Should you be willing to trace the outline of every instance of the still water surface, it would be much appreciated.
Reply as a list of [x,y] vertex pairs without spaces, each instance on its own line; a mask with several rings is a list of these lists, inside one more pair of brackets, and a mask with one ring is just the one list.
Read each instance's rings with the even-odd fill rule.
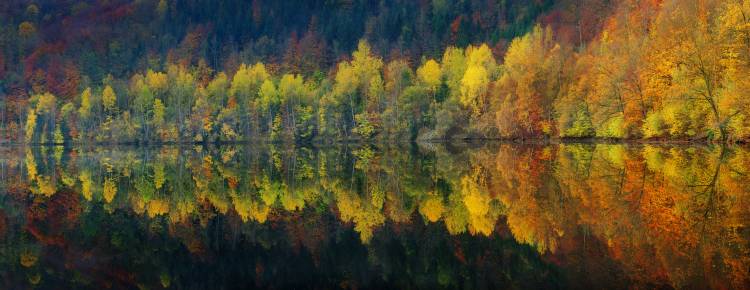
[[705,146],[581,144],[539,145],[499,144],[480,146],[425,144],[410,146],[357,145],[320,148],[274,146],[108,147],[80,148],[46,147],[7,147],[0,150],[0,289],[56,288],[110,289],[333,288],[397,288],[528,289],[647,288],[742,289],[750,286],[750,150]]

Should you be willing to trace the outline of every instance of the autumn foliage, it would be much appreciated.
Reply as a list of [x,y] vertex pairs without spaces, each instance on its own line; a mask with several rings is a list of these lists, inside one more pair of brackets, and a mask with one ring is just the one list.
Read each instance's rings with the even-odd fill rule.
[[[606,9],[592,0],[584,4],[561,1],[518,36],[488,43],[464,38],[475,29],[492,30],[492,16],[480,13],[445,19],[437,17],[444,4],[430,3],[435,23],[445,21],[449,42],[417,56],[389,50],[377,37],[367,33],[350,44],[351,53],[329,45],[318,18],[311,18],[304,34],[292,33],[281,58],[229,54],[222,63],[205,55],[213,25],[198,25],[186,31],[184,37],[162,58],[150,51],[133,71],[124,63],[102,64],[94,55],[82,61],[71,61],[62,56],[71,43],[42,41],[39,28],[31,21],[23,22],[17,30],[27,46],[22,58],[1,57],[6,67],[15,59],[24,61],[23,72],[6,68],[4,87],[25,103],[5,102],[4,111],[14,118],[2,118],[3,127],[12,141],[38,143],[168,143],[266,140],[284,142],[320,142],[324,140],[420,140],[471,138],[590,138],[699,140],[721,142],[746,141],[750,136],[747,95],[750,85],[745,77],[750,71],[748,16],[750,7],[747,1],[625,1]],[[142,3],[110,7],[111,16],[129,20]],[[161,0],[154,13],[182,13]],[[46,94],[56,97],[54,106],[37,103]],[[114,42],[106,50],[128,52],[122,43]],[[28,9],[26,18],[38,13],[39,7]],[[255,1],[252,9],[265,9],[264,4]],[[256,51],[263,51],[264,45],[258,41]],[[333,62],[330,52],[337,51]]]

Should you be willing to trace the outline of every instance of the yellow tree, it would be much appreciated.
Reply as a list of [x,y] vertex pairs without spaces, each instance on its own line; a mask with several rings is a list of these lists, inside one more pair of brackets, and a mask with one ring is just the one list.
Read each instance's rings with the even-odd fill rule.
[[739,1],[726,1],[720,8],[720,16],[716,18],[716,24],[723,49],[722,57],[720,61],[725,70],[721,93],[723,97],[719,104],[719,109],[734,117],[727,122],[729,136],[736,139],[745,139],[750,138],[750,100],[745,94],[750,91],[750,78],[746,77],[750,74],[750,1],[746,0]]
[[295,125],[296,123],[294,110],[298,104],[302,102],[304,97],[306,88],[304,84],[304,78],[300,75],[286,74],[280,79],[278,89],[279,101],[283,106],[285,111],[283,113],[285,134],[287,138],[293,138],[295,135]]
[[[440,65],[434,59],[430,59],[417,69],[417,75],[422,83],[428,87],[431,95],[432,95],[431,112],[432,110],[432,118],[436,118],[436,110],[438,105],[436,98],[436,92],[438,88],[442,82],[442,75]],[[433,125],[437,125],[435,121]]]
[[359,81],[358,85],[363,93],[365,93],[368,98],[367,103],[374,103],[378,102],[379,95],[372,92],[377,92],[377,88],[371,89],[372,85],[380,85],[382,88],[382,80],[381,71],[383,66],[383,62],[381,58],[373,54],[369,45],[366,41],[360,41],[357,50],[352,53],[352,57],[351,66]]
[[485,134],[490,132],[486,129],[493,127],[492,114],[485,114],[488,110],[490,102],[488,94],[491,81],[496,78],[498,71],[498,66],[490,49],[485,43],[479,46],[468,46],[465,51],[453,48],[448,48],[443,56],[442,69],[442,76],[445,82],[440,88],[439,93],[443,100],[438,111],[434,113],[436,121],[434,134],[438,137],[443,136],[452,128],[456,128],[463,132],[469,129],[476,130],[475,133]]
[[650,59],[655,60],[651,65],[653,70],[661,72],[657,79],[666,80],[657,84],[654,90],[664,107],[663,115],[671,134],[704,135],[710,138],[716,129],[722,140],[727,140],[729,136],[728,126],[742,111],[721,104],[736,104],[738,95],[726,89],[733,84],[728,82],[726,60],[732,58],[731,52],[725,51],[726,46],[734,43],[736,39],[722,39],[721,26],[714,23],[713,19],[722,19],[719,14],[724,1],[712,0],[707,1],[690,0],[686,1],[671,1],[663,6],[652,27],[652,43],[648,51]]
[[162,72],[155,72],[151,70],[148,70],[145,77],[146,83],[151,91],[153,93],[158,96],[162,94],[167,90],[168,86],[168,78],[166,74]]
[[86,88],[82,93],[80,99],[81,97],[81,101],[80,106],[78,110],[78,114],[80,118],[84,120],[89,118],[91,114],[92,108],[92,97],[91,90],[90,88]]
[[[338,64],[334,86],[334,93],[339,99],[348,101],[351,130],[357,126],[357,115],[364,109],[363,105],[380,103],[383,95],[383,84],[381,72],[383,65],[382,59],[372,53],[370,46],[365,40],[359,42],[357,50],[352,53],[352,60],[349,62],[343,62]],[[374,116],[368,116],[376,112],[368,112],[358,118],[362,122],[368,122]],[[374,110],[377,106],[372,106],[368,109]]]
[[[57,106],[57,98],[50,93],[44,93],[42,94],[33,96],[31,100],[36,103],[36,108],[33,112],[41,116],[46,116],[47,121],[42,123],[41,140],[40,142],[45,143],[53,140],[47,140],[48,137],[54,137],[54,129],[56,126],[57,112],[56,114]],[[33,117],[33,125],[36,125],[36,115]],[[27,130],[28,126],[32,124],[27,124]]]
[[578,64],[587,68],[576,73],[582,76],[577,80],[575,85],[585,97],[593,125],[597,136],[604,137],[621,138],[639,136],[639,131],[647,115],[650,105],[645,89],[645,80],[642,76],[643,70],[643,55],[646,50],[641,48],[648,42],[648,31],[649,15],[643,12],[643,7],[627,5],[621,5],[613,16],[608,20],[599,38],[592,41],[584,55],[578,59]]
[[441,76],[442,76],[440,64],[436,60],[430,59],[417,69],[417,75],[422,82],[429,88],[433,90],[437,89],[441,82]]
[[470,65],[467,69],[461,81],[461,90],[460,101],[462,105],[470,109],[474,117],[477,117],[481,113],[484,102],[488,84],[489,84],[489,77],[486,69],[479,65]]
[[111,86],[107,85],[104,89],[102,93],[102,100],[105,110],[111,113],[115,111],[116,109],[116,95],[114,91]]
[[463,50],[455,47],[448,47],[444,53],[441,62],[441,74],[445,77],[447,86],[448,86],[451,92],[451,97],[459,98],[460,90],[461,81],[464,76],[467,66],[467,60]]
[[501,135],[512,137],[549,135],[553,133],[553,103],[561,91],[562,71],[562,52],[560,46],[555,42],[550,28],[543,29],[537,25],[531,32],[522,37],[514,39],[506,52],[503,73],[496,85],[500,100],[495,100],[499,107],[496,116],[496,124],[500,131]]
[[159,134],[163,137],[165,133],[164,125],[165,121],[165,107],[161,99],[155,98],[152,106],[153,114],[151,122],[156,129]]
[[590,67],[592,66],[593,57],[585,55],[575,61],[575,65],[571,74],[577,76],[576,80],[572,82],[562,95],[555,101],[556,121],[560,137],[589,137],[594,136],[595,132],[592,120],[592,111],[588,99],[588,95],[591,88],[591,80],[592,76]]
[[249,134],[251,126],[250,117],[251,112],[255,107],[258,94],[260,87],[270,76],[264,64],[259,62],[251,66],[242,64],[233,77],[231,83],[229,90],[229,103],[235,104],[239,105],[235,112],[239,114],[238,118],[233,118],[229,115],[226,121],[233,127],[239,130],[238,125],[242,125],[245,134]]
[[25,128],[25,139],[27,143],[31,143],[33,140],[34,133],[37,125],[37,115],[35,110],[33,109],[29,109],[27,113],[27,116]]
[[235,74],[232,80],[231,86],[229,89],[229,95],[237,99],[241,106],[246,106],[256,97],[261,84],[271,77],[263,63],[258,62],[254,65],[250,66],[242,64]]
[[101,133],[108,133],[109,139],[112,140],[113,128],[113,116],[116,110],[116,96],[111,86],[106,85],[102,93],[102,104],[104,108],[105,114],[105,120],[101,125],[99,129]]
[[460,83],[460,101],[462,105],[470,109],[475,117],[482,113],[486,104],[486,96],[489,83],[497,69],[497,64],[490,49],[485,43],[478,47],[470,46],[465,50],[467,66]]

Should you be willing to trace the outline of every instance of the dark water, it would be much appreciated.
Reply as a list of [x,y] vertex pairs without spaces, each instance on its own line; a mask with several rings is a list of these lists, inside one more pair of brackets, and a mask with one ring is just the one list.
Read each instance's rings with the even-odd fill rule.
[[530,289],[649,288],[740,289],[750,287],[750,151],[742,148],[591,144],[539,145],[494,144],[477,147],[431,144],[410,146],[359,146],[316,148],[272,146],[174,147],[0,148],[0,289],[104,289],[345,288],[372,289],[395,288]]

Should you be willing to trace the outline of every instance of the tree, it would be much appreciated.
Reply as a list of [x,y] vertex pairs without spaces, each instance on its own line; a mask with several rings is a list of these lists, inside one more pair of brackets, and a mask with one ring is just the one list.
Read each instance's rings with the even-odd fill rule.
[[716,24],[720,40],[723,42],[723,53],[720,61],[724,67],[724,78],[722,82],[722,97],[718,105],[719,109],[728,113],[731,117],[727,122],[727,130],[730,138],[743,139],[750,137],[750,102],[747,98],[742,96],[743,92],[750,92],[750,80],[746,77],[750,72],[750,1],[745,0],[741,1],[729,1],[720,6],[720,16],[716,18]]
[[460,89],[461,81],[464,77],[467,66],[467,61],[463,49],[450,46],[446,49],[443,55],[441,63],[442,74],[445,78],[448,86],[451,92],[451,97],[455,97],[457,100],[460,93]]
[[[720,105],[725,102],[730,104],[733,94],[726,94],[725,85],[729,84],[722,58],[726,55],[723,43],[729,43],[721,37],[720,26],[712,22],[705,15],[719,13],[720,1],[699,1],[695,0],[676,3],[662,8],[653,25],[654,41],[648,51],[647,59],[654,61],[648,64],[659,74],[651,75],[649,79],[664,80],[650,85],[650,90],[659,97],[659,109],[665,109],[668,102],[672,109],[664,116],[668,126],[673,127],[672,133],[683,133],[688,126],[693,131],[692,135],[700,134],[710,137],[712,129],[718,131],[722,141],[727,141],[729,137],[729,124],[741,113],[735,110]],[[689,117],[674,115],[681,112],[691,112]],[[692,114],[704,111],[708,114]]]
[[460,97],[461,104],[470,109],[475,118],[482,113],[482,108],[485,101],[485,98],[489,81],[489,77],[485,68],[479,65],[470,65],[467,69],[461,81],[461,99]]
[[135,94],[134,107],[133,108],[143,130],[142,135],[143,140],[147,142],[151,139],[151,117],[150,115],[153,109],[154,100],[154,96],[149,85],[147,85],[147,81],[142,75],[136,75],[131,78],[131,89],[130,87],[131,94]]
[[148,70],[145,77],[145,81],[151,91],[158,96],[160,96],[167,90],[168,86],[168,77],[165,73],[159,72],[155,72],[151,70]]
[[28,113],[27,111],[27,116],[25,128],[25,137],[26,143],[32,143],[37,124],[37,118],[36,111],[33,109],[29,109]]
[[166,106],[171,112],[171,116],[176,117],[176,131],[172,137],[177,141],[181,140],[185,135],[184,128],[189,113],[189,109],[193,103],[193,98],[195,95],[195,76],[185,68],[181,66],[171,65],[168,70],[168,75],[170,79],[170,85],[168,89],[167,98],[164,100],[167,102]]
[[284,120],[285,138],[289,139],[293,139],[296,134],[296,127],[295,110],[300,103],[302,102],[306,92],[305,93],[306,88],[302,76],[300,75],[285,74],[281,77],[278,88],[279,102],[284,108]]
[[561,49],[559,45],[554,42],[552,33],[550,28],[543,29],[537,25],[533,31],[526,35],[513,40],[506,53],[503,73],[497,83],[498,93],[503,100],[496,103],[500,107],[496,116],[496,122],[501,135],[512,137],[552,135],[554,129],[553,103],[562,90],[561,77],[562,70]]
[[405,136],[403,134],[408,127],[405,121],[406,113],[403,95],[405,91],[413,81],[413,73],[407,62],[401,59],[397,59],[388,63],[384,71],[385,84],[384,88],[385,99],[385,105],[381,114],[382,126],[381,134],[386,138],[397,138]]
[[168,8],[168,5],[166,0],[160,0],[157,5],[156,10],[156,11],[159,16],[159,17],[163,18]]
[[[271,77],[263,63],[259,62],[252,66],[242,64],[234,76],[229,91],[229,95],[240,107],[236,109],[239,111],[240,118],[233,121],[242,123],[244,125],[243,130],[246,135],[249,135],[251,127],[250,120],[251,108],[253,108],[255,100],[258,96],[261,85]],[[230,124],[234,127],[237,124]]]
[[44,93],[42,94],[33,96],[31,100],[36,100],[36,107],[35,114],[46,116],[47,121],[42,123],[41,143],[46,143],[54,140],[46,138],[54,138],[54,129],[56,128],[57,112],[57,98],[50,93]]
[[22,37],[27,38],[31,38],[31,37],[36,35],[36,28],[33,23],[26,21],[25,21],[18,25],[18,34]]
[[440,64],[434,60],[430,59],[417,69],[417,75],[424,84],[431,90],[436,90],[442,81],[442,74]]
[[190,122],[191,124],[191,131],[193,134],[193,140],[199,142],[207,140],[208,135],[212,132],[213,126],[213,111],[208,99],[208,94],[206,89],[201,87],[196,90],[195,104],[193,104]]
[[352,66],[347,62],[339,63],[335,77],[334,94],[337,98],[338,103],[346,103],[349,108],[349,115],[351,128],[355,127],[354,118],[356,105],[353,96],[356,92],[360,80],[356,74],[356,72]]
[[83,119],[86,119],[90,117],[92,108],[92,99],[91,90],[90,88],[86,88],[82,93],[80,97],[81,101],[78,111],[79,116]]
[[212,79],[206,87],[206,95],[208,104],[210,105],[213,111],[214,117],[217,112],[223,107],[227,104],[228,98],[228,91],[230,84],[228,80],[227,76],[224,72],[220,72]]
[[117,98],[115,93],[111,86],[107,85],[104,89],[102,93],[102,100],[105,110],[111,113],[115,112],[116,110],[116,104]]
[[273,123],[274,113],[273,111],[277,105],[278,106],[281,101],[277,90],[275,85],[270,79],[266,79],[263,83],[260,88],[259,95],[260,109],[266,112],[267,122],[269,135],[273,129]]
[[[420,79],[429,89],[432,96],[431,112],[433,120],[436,116],[436,111],[438,104],[436,97],[437,90],[442,83],[442,74],[440,66],[434,59],[430,59],[417,69],[417,74]],[[434,125],[438,122],[433,122],[433,128],[434,130]]]
[[[381,71],[383,64],[382,60],[378,57],[372,54],[369,44],[363,40],[358,43],[357,50],[352,53],[352,61],[339,63],[335,78],[334,93],[340,98],[348,101],[350,124],[352,129],[357,126],[355,118],[357,114],[365,109],[363,105],[378,103],[381,96],[378,87],[382,87],[382,80]],[[365,120],[362,116],[359,120]]]
[[163,130],[162,126],[164,125],[165,121],[165,107],[161,99],[155,98],[153,102],[153,108],[152,106],[153,116],[151,122],[157,129],[159,129]]

